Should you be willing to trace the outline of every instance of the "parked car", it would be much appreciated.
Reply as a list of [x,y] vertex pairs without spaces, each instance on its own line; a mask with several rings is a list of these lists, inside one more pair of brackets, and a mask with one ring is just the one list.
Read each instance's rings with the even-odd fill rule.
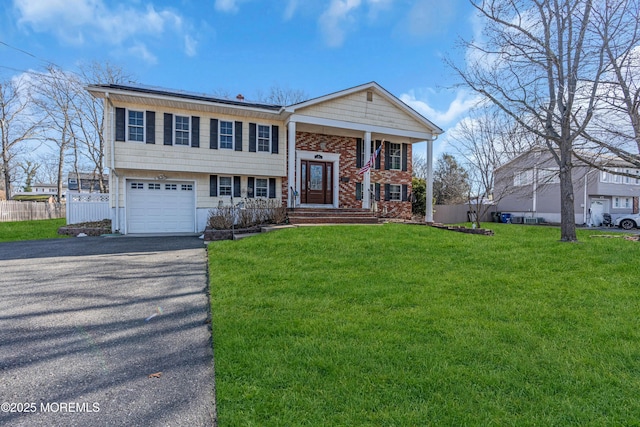
[[614,222],[614,225],[622,228],[626,230],[630,230],[630,229],[638,227],[640,224],[640,214],[628,214],[617,217]]

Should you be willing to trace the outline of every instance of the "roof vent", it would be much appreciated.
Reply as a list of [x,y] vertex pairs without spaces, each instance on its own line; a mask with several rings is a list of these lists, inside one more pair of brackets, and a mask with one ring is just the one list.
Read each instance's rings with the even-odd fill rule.
[[242,94],[238,94],[236,97],[237,100],[240,101],[244,101],[245,98],[244,97]]

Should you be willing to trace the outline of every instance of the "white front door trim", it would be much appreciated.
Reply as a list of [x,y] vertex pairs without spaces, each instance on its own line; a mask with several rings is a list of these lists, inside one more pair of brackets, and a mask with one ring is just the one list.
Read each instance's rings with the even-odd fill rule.
[[333,164],[332,190],[333,194],[333,208],[339,208],[339,166],[340,154],[332,153],[309,151],[296,150],[296,179],[295,188],[297,193],[301,195],[301,161],[304,160],[328,162]]

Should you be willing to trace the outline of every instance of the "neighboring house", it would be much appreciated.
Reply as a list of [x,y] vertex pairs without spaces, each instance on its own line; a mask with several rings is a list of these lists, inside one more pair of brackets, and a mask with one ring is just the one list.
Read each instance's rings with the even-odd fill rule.
[[[58,190],[57,184],[41,183],[36,183],[31,186],[31,192],[22,191],[14,193],[14,196],[29,195],[40,195],[57,196]],[[67,188],[64,184],[62,190],[62,197],[64,198]]]
[[[560,184],[557,165],[550,152],[545,149],[534,149],[519,156],[495,170],[494,176],[495,184],[494,199],[498,211],[510,213],[514,216],[528,218],[542,218],[547,222],[560,223]],[[606,167],[611,172],[605,172],[576,160],[572,171],[574,196],[575,220],[577,224],[594,225],[602,225],[603,214],[608,213],[614,218],[623,214],[638,213],[638,198],[640,194],[640,170],[621,160],[607,160]],[[632,177],[620,175],[615,172],[634,175]]]
[[[73,172],[69,172],[68,175],[67,185],[69,191],[87,193],[100,192],[99,176],[96,174],[88,172],[81,172],[77,173]],[[103,177],[103,182],[108,193],[109,183],[109,175],[105,174]]]
[[[122,233],[199,232],[204,229],[211,209],[247,198],[277,199],[290,208],[322,207],[333,208],[371,208],[375,198],[380,215],[411,218],[411,166],[412,144],[426,140],[430,156],[433,139],[443,131],[374,82],[289,106],[266,105],[236,100],[225,100],[181,92],[152,88],[116,85],[92,85],[86,89],[95,96],[105,100],[105,134],[107,162],[111,175],[110,198],[113,211],[112,227]],[[377,146],[382,146],[380,155],[370,173],[357,174]]]

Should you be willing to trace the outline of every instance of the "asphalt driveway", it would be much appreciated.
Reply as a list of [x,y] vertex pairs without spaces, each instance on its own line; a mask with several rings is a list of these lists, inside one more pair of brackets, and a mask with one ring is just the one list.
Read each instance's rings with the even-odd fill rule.
[[202,241],[195,237],[99,238],[89,237],[31,242],[0,243],[0,425],[21,426],[169,426],[212,426],[215,420],[213,363],[207,291],[206,254]]

